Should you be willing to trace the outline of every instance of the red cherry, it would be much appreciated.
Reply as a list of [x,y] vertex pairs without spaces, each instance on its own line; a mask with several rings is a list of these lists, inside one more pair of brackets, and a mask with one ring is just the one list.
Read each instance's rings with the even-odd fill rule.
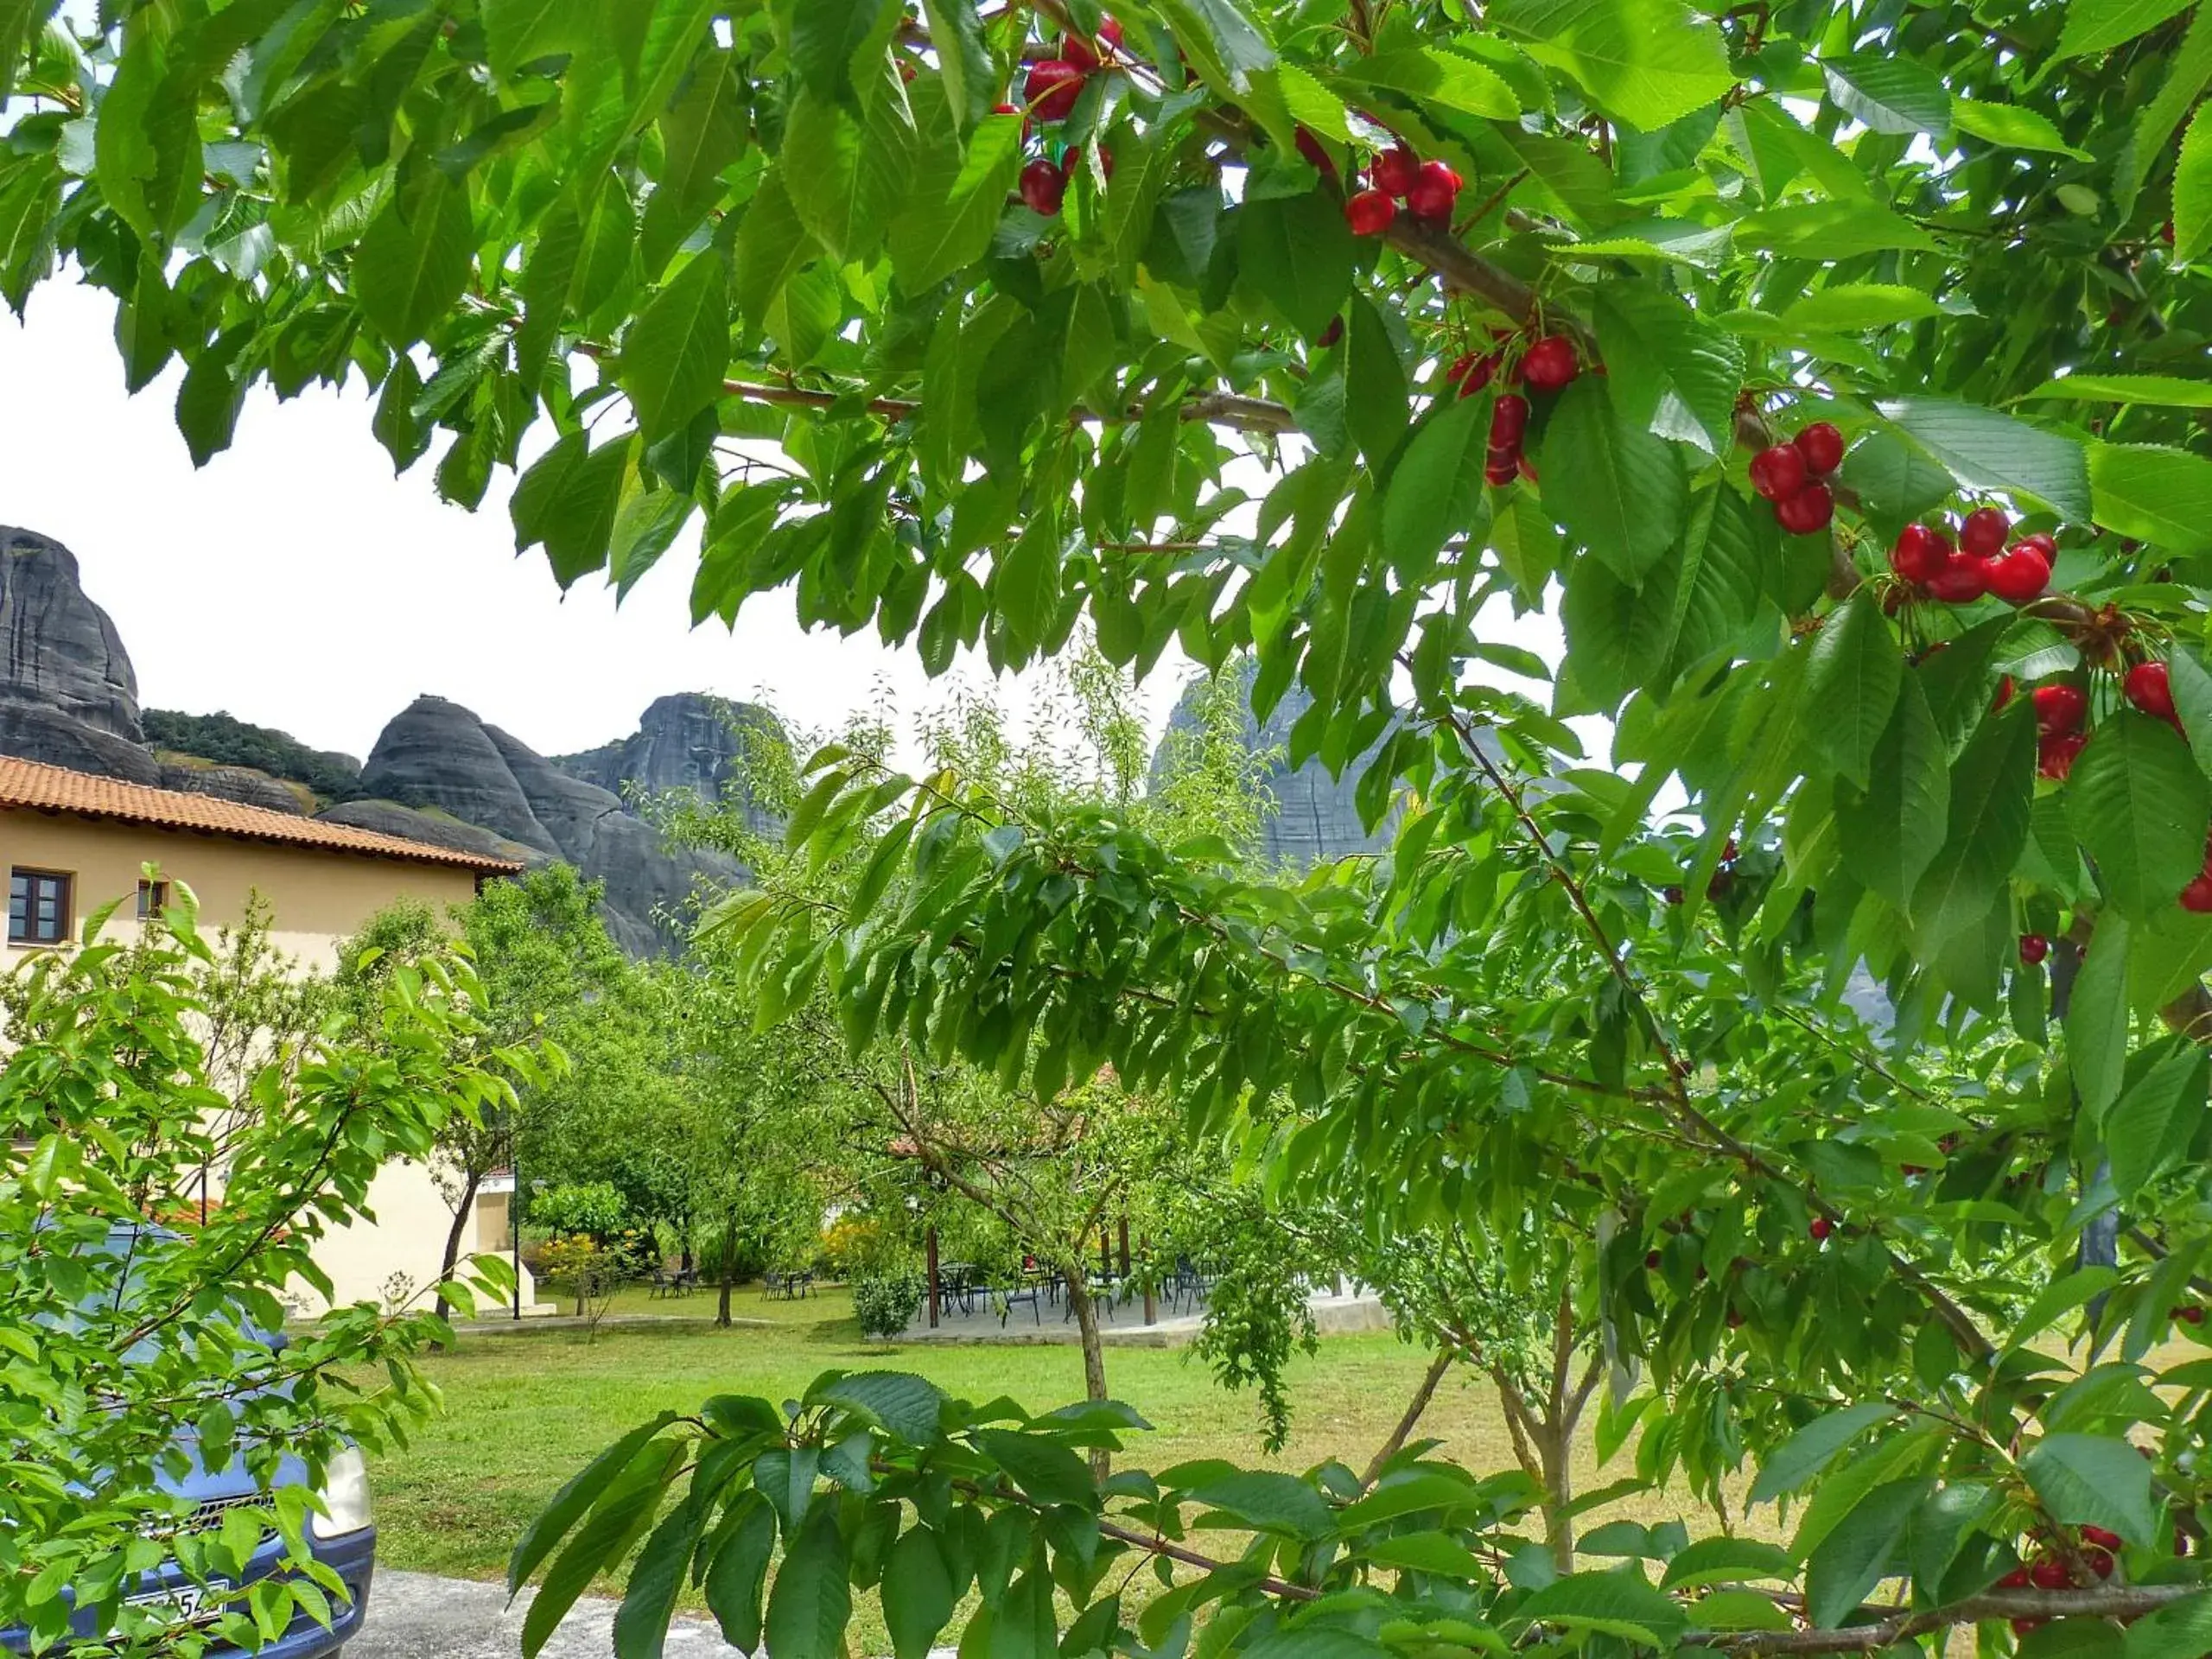
[[1763,450],[1754,456],[1750,466],[1750,480],[1756,493],[1770,502],[1778,503],[1796,493],[1807,481],[1807,468],[1802,453],[1794,444],[1780,443]]
[[2080,1529],[2082,1539],[2086,1543],[2112,1551],[2117,1551],[2124,1548],[2124,1541],[2119,1535],[2103,1528],[2092,1525],[2084,1525]]
[[2202,1325],[2206,1318],[2205,1311],[2200,1305],[2188,1305],[2176,1310],[2177,1317],[2183,1322],[2194,1326]]
[[2015,545],[2032,547],[2042,553],[2047,562],[2055,563],[2057,554],[2056,543],[2054,537],[2047,532],[2036,532],[2021,537]]
[[1001,115],[1019,115],[1022,113],[1019,106],[1010,103],[1001,102],[994,105],[993,112]]
[[2015,683],[2012,675],[2006,674],[2000,677],[1999,685],[1991,709],[1993,714],[2000,712],[2009,705],[2015,694]]
[[2145,713],[2170,721],[2178,717],[2171,691],[2169,666],[2165,662],[2154,661],[2139,664],[2130,669],[2124,680],[2124,692],[2130,703]]
[[[2038,773],[2047,779],[2062,782],[2069,775],[2072,766],[2087,743],[2087,738],[2078,734],[2042,737],[2038,743]],[[2207,898],[2212,898],[2212,883],[2208,883]]]
[[1834,1224],[1827,1217],[1815,1217],[1808,1225],[1808,1235],[1817,1243],[1826,1241],[1834,1232]]
[[[2212,913],[2212,874],[2201,874],[2184,887],[2179,896],[2179,902],[2184,910],[2199,914]],[[2202,1317],[2201,1310],[2196,1310],[2196,1319],[2189,1322],[2196,1324]],[[2175,1310],[2178,1316],[2183,1310]]]
[[2021,935],[2018,941],[2018,956],[2024,964],[2031,966],[2042,963],[2048,957],[2050,946],[2050,939],[2039,934],[2030,933]]
[[1319,170],[1324,177],[1334,181],[1338,176],[1338,168],[1335,161],[1315,135],[1301,125],[1295,130],[1294,142],[1300,155]]
[[1678,906],[1685,902],[1686,894],[1684,890],[1680,885],[1670,885],[1662,891],[1662,898],[1669,906]]
[[1492,353],[1478,356],[1471,354],[1461,360],[1466,366],[1457,370],[1452,378],[1459,386],[1459,395],[1463,397],[1472,396],[1489,385],[1497,365],[1497,357]]
[[1062,59],[1088,72],[1102,67],[1104,55],[1099,49],[1098,42],[1103,41],[1108,47],[1118,48],[1123,41],[1123,28],[1116,18],[1103,17],[1096,40],[1071,33],[1063,35],[1059,47]]
[[1580,370],[1573,342],[1564,335],[1551,335],[1540,339],[1529,346],[1522,359],[1522,371],[1526,382],[1532,389],[1541,391],[1554,391],[1562,389],[1578,377]]
[[1645,1260],[1645,1265],[1648,1270],[1657,1270],[1662,1264],[1662,1254],[1656,1249],[1648,1252]]
[[1812,534],[1825,529],[1833,519],[1834,497],[1826,484],[1810,483],[1775,505],[1777,520],[1786,532],[1795,535]]
[[1961,527],[1960,544],[1965,550],[1984,558],[1994,556],[2003,549],[2010,529],[2010,521],[2003,511],[1985,505],[1967,514]]
[[1459,175],[1444,162],[1432,159],[1421,166],[1415,181],[1407,193],[1407,208],[1415,218],[1427,223],[1447,223],[1462,185]]
[[2063,683],[2037,687],[2031,695],[2038,731],[2050,737],[2079,732],[2087,716],[2088,697],[2080,688]]
[[1333,347],[1342,339],[1344,327],[1343,318],[1340,315],[1332,318],[1330,323],[1315,341],[1317,347],[1325,350]]
[[1957,605],[1971,603],[1986,592],[1987,563],[1961,551],[1954,551],[1948,556],[1943,568],[1926,582],[1930,593],[1942,602]]
[[1801,452],[1811,474],[1817,478],[1831,474],[1841,464],[1845,451],[1844,438],[1839,429],[1828,422],[1816,422],[1804,428],[1793,441]]
[[2025,1588],[2030,1585],[2030,1575],[2026,1567],[2017,1567],[1997,1580],[1998,1587],[2009,1589]]
[[2013,1618],[2010,1622],[2011,1629],[2016,1636],[2026,1636],[2041,1628],[2047,1621],[2044,1618]]
[[1516,393],[1504,393],[1494,404],[1488,442],[1493,447],[1508,445],[1516,448],[1526,431],[1530,408],[1528,399]]
[[1376,156],[1370,169],[1370,175],[1375,187],[1395,197],[1402,198],[1409,194],[1421,175],[1421,162],[1416,154],[1409,146],[1401,143]]
[[2115,1568],[2115,1558],[2110,1550],[2101,1548],[2090,1548],[2083,1551],[2083,1560],[2093,1573],[2100,1580],[2110,1578]]
[[1039,156],[1026,164],[1019,175],[1019,189],[1024,203],[1040,216],[1050,218],[1060,213],[1067,182],[1066,175],[1052,161]]
[[[1913,582],[1929,582],[1941,572],[1953,550],[1942,533],[1921,524],[1910,524],[1899,534],[1890,554],[1890,564],[1897,575]],[[1785,453],[1796,454],[1793,447]]]
[[1380,236],[1388,230],[1396,216],[1396,205],[1388,193],[1378,188],[1370,188],[1355,194],[1345,201],[1344,211],[1345,219],[1355,235],[1364,237]]
[[1985,560],[1985,574],[1988,590],[2012,605],[2025,605],[2042,594],[2050,583],[2050,564],[2041,550],[2023,542],[1999,558]]
[[1087,79],[1084,69],[1064,59],[1049,59],[1033,64],[1024,82],[1023,93],[1031,112],[1039,121],[1053,122],[1065,119],[1071,111]]
[[2072,1575],[2064,1562],[2056,1558],[2047,1558],[2035,1563],[2031,1571],[2031,1582],[2037,1588],[2053,1590],[2069,1587],[2072,1583]]
[[1745,1316],[1732,1307],[1726,1314],[1726,1325],[1730,1330],[1739,1329],[1745,1322]]
[[1510,459],[1501,461],[1494,457],[1486,461],[1484,471],[1484,481],[1494,487],[1503,487],[1515,482],[1518,475],[1518,460]]

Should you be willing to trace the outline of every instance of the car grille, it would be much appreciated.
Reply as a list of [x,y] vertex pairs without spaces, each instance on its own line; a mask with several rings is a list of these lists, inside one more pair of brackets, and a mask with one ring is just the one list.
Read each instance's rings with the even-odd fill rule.
[[[181,1517],[162,1521],[146,1529],[148,1536],[163,1540],[182,1535],[213,1531],[220,1527],[228,1513],[234,1510],[265,1506],[266,1499],[263,1494],[246,1494],[207,1499],[200,1503]],[[264,1541],[277,1535],[275,1527],[264,1524],[261,1540]]]

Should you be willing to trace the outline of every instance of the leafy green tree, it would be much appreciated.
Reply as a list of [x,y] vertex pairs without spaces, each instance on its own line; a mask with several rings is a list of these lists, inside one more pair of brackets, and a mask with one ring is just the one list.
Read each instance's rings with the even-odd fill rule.
[[[0,290],[20,300],[63,258],[114,293],[129,383],[182,358],[179,426],[201,456],[226,444],[246,388],[365,376],[400,464],[448,432],[440,486],[471,503],[542,422],[512,518],[561,578],[632,582],[699,518],[698,617],[790,587],[804,620],[909,642],[934,671],[970,645],[1002,668],[1052,654],[1087,620],[1116,665],[1254,653],[1258,707],[1305,693],[1288,758],[1363,766],[1367,819],[1407,807],[1390,854],[1289,889],[1106,806],[1003,798],[972,776],[902,780],[849,749],[810,770],[792,840],[817,868],[881,847],[848,913],[773,895],[731,918],[768,1019],[806,1004],[1032,1088],[1106,1065],[1297,1190],[1357,1171],[1370,1211],[1403,1236],[1443,1217],[1534,1217],[1646,1380],[1638,1457],[1712,1493],[1748,1458],[1761,1501],[1812,1491],[1787,1557],[1717,1534],[1648,1565],[1534,1583],[1495,1571],[1530,1487],[1438,1479],[1485,1516],[1408,1547],[1327,1469],[1300,1483],[1082,1491],[1065,1422],[1003,1430],[890,1383],[646,1429],[560,1506],[517,1559],[522,1576],[598,1501],[556,1576],[579,1586],[648,1526],[653,1493],[693,1471],[639,1555],[625,1630],[652,1630],[711,1521],[738,1629],[769,1540],[788,1541],[766,1620],[779,1656],[832,1647],[856,1568],[922,1643],[980,1581],[979,1643],[1033,1651],[1050,1636],[1052,1581],[1084,1607],[1071,1647],[1125,1645],[1118,1604],[1088,1578],[1105,1541],[1173,1540],[1187,1502],[1257,1529],[1268,1555],[1198,1579],[1213,1649],[1399,1651],[1433,1643],[1868,1651],[1982,1625],[1981,1643],[2076,1644],[2199,1653],[2202,1471],[2201,1373],[2160,1346],[2202,1330],[2212,688],[2202,658],[2212,467],[2200,421],[2212,226],[2212,19],[2177,0],[1796,0],[1701,15],[1677,0],[1129,1],[1109,32],[1092,0],[588,4],[488,0],[359,14],[246,3],[113,6],[73,35],[20,3],[0,13],[0,62],[18,84],[0,176]],[[1565,626],[1563,662],[1531,656],[1508,613],[1545,607]],[[1592,766],[1570,716],[1610,728],[1608,765]]]
[[[300,1615],[325,1618],[345,1586],[308,1550],[311,1496],[350,1437],[376,1446],[426,1412],[431,1397],[410,1357],[446,1326],[435,1314],[386,1313],[370,1302],[337,1308],[313,1325],[280,1337],[294,1281],[331,1292],[313,1254],[327,1230],[363,1218],[369,1185],[391,1154],[426,1156],[448,1117],[500,1110],[535,1061],[484,1043],[484,990],[466,963],[433,957],[391,974],[357,1026],[337,1027],[257,1063],[245,1113],[213,1073],[207,1035],[220,1012],[207,994],[227,965],[196,927],[182,889],[134,947],[99,938],[105,912],[89,921],[82,950],[32,957],[0,984],[10,1050],[0,1084],[0,1415],[7,1426],[10,1470],[0,1493],[0,1629],[27,1630],[35,1651],[52,1649],[79,1612],[106,1638],[69,1642],[68,1651],[192,1655],[215,1645],[257,1647]],[[193,1502],[164,1484],[187,1473],[194,1455],[210,1469],[240,1460],[269,1494],[212,1532],[183,1525]],[[207,1627],[180,1630],[158,1607],[129,1605],[143,1573],[172,1567],[203,1589],[219,1617]],[[267,1527],[285,1539],[283,1572],[242,1582]],[[273,1484],[286,1455],[305,1461],[310,1484]],[[219,1159],[225,1179],[215,1202],[200,1204],[201,1172]],[[498,1294],[501,1264],[493,1259],[476,1284]],[[365,1388],[355,1368],[365,1362],[390,1381]],[[470,1289],[452,1283],[442,1299],[466,1307]]]

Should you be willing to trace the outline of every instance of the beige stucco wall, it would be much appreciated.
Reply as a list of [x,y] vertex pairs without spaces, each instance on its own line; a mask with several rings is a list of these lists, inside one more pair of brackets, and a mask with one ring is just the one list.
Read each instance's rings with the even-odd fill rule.
[[[441,914],[474,897],[477,874],[468,868],[269,843],[27,810],[0,808],[0,865],[68,874],[73,879],[69,938],[76,939],[86,918],[110,900],[121,900],[109,927],[111,936],[129,938],[137,932],[136,895],[143,865],[156,863],[162,879],[190,887],[200,906],[200,928],[207,935],[243,920],[250,895],[257,893],[272,912],[271,944],[305,970],[325,973],[338,965],[340,945],[377,912],[403,897],[427,903]],[[435,1284],[452,1214],[427,1167],[397,1160],[380,1172],[368,1195],[375,1222],[334,1230],[315,1251],[318,1263],[332,1279],[337,1301],[381,1300],[397,1274],[416,1292]],[[505,1250],[505,1198],[485,1194],[462,1240],[463,1253]],[[0,969],[10,968],[35,948],[0,944]],[[298,1300],[319,1311],[321,1300],[302,1285]],[[526,1308],[535,1298],[525,1268],[523,1297]]]
[[[165,878],[190,886],[200,905],[203,930],[240,921],[250,892],[257,891],[274,910],[276,947],[312,970],[326,971],[337,964],[337,945],[379,910],[403,896],[421,899],[441,912],[473,897],[476,878],[474,870],[82,818],[20,809],[0,809],[0,863],[73,875],[73,938],[88,914],[111,899],[122,899],[116,918],[118,934],[135,930],[135,897],[143,864],[156,862]],[[21,957],[22,947],[6,947],[7,962]]]

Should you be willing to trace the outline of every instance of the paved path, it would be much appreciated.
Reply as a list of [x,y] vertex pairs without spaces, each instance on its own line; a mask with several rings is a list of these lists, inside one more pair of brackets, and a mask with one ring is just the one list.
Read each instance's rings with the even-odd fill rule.
[[[376,1575],[362,1631],[346,1649],[346,1659],[518,1659],[524,1611],[529,1594],[509,1609],[504,1586],[380,1568]],[[543,1659],[611,1659],[613,1600],[586,1597],[579,1600],[543,1650]],[[679,1618],[671,1629],[666,1651],[670,1659],[740,1659],[741,1651],[724,1643],[712,1622]],[[944,1649],[931,1659],[953,1659],[951,1649]]]

